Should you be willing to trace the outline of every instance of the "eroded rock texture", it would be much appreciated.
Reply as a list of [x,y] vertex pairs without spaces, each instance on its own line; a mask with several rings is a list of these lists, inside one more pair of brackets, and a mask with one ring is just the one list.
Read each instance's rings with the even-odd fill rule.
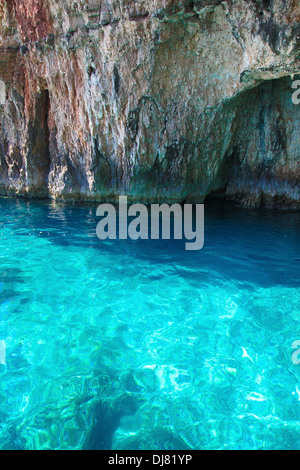
[[195,0],[0,0],[1,39],[0,56],[0,79],[5,83],[6,94],[0,107],[0,190],[2,194],[62,197],[66,199],[97,200],[112,200],[122,193],[137,201],[202,201],[209,194],[222,191],[228,197],[253,206],[300,207],[299,106],[292,103],[292,82],[299,77],[299,24],[300,12],[298,0]]

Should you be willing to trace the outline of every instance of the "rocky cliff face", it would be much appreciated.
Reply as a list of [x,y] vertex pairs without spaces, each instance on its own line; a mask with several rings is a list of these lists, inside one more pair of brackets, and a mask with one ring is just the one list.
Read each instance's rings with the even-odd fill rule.
[[228,197],[252,206],[299,207],[300,154],[299,125],[300,106],[292,103],[292,83],[299,73],[299,33],[300,13],[298,0],[159,0],[0,0],[0,193],[42,197],[51,196],[77,200],[112,200],[120,194],[126,194],[135,201],[203,201],[206,195],[221,191]]

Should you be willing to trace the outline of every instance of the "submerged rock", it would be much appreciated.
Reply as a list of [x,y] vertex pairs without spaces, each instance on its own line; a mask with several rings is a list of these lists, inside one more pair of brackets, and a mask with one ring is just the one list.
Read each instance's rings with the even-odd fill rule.
[[292,102],[292,83],[299,73],[299,9],[296,1],[172,0],[65,1],[15,0],[9,2],[0,0],[0,80],[5,84],[6,95],[0,104],[0,193],[79,200],[113,200],[125,192],[133,201],[202,201],[208,195],[218,192],[250,206],[299,207],[300,160],[299,155],[299,107]]

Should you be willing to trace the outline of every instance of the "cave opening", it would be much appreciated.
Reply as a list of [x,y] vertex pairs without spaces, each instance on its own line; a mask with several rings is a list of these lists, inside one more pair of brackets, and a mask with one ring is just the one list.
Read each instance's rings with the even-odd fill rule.
[[50,137],[49,124],[50,102],[49,93],[48,89],[44,89],[36,96],[34,119],[29,124],[28,129],[30,138],[29,139],[30,145],[28,150],[27,169],[27,183],[28,193],[33,188],[34,193],[42,197],[48,197],[48,180],[51,162],[50,153]]
[[287,76],[277,79],[267,80],[260,83],[255,87],[245,91],[226,104],[226,112],[221,111],[220,115],[230,116],[231,122],[231,132],[230,143],[223,155],[209,192],[208,198],[222,197],[243,202],[251,193],[255,193],[256,205],[261,205],[267,201],[272,207],[278,203],[272,199],[278,191],[278,186],[282,186],[281,195],[282,203],[294,197],[297,185],[299,185],[299,172],[295,172],[294,168],[300,161],[298,140],[300,119],[300,107],[295,105],[292,100],[294,78]]

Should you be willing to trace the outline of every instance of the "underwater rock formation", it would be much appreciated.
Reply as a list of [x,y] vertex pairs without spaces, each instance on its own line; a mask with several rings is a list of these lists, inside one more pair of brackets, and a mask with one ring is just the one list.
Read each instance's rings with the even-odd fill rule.
[[121,193],[136,201],[202,202],[207,195],[218,193],[251,206],[284,207],[298,208],[300,204],[299,107],[292,102],[292,83],[299,73],[299,5],[297,0],[194,0],[43,0],[0,0],[0,194],[36,197],[52,197],[76,200],[113,200]]

